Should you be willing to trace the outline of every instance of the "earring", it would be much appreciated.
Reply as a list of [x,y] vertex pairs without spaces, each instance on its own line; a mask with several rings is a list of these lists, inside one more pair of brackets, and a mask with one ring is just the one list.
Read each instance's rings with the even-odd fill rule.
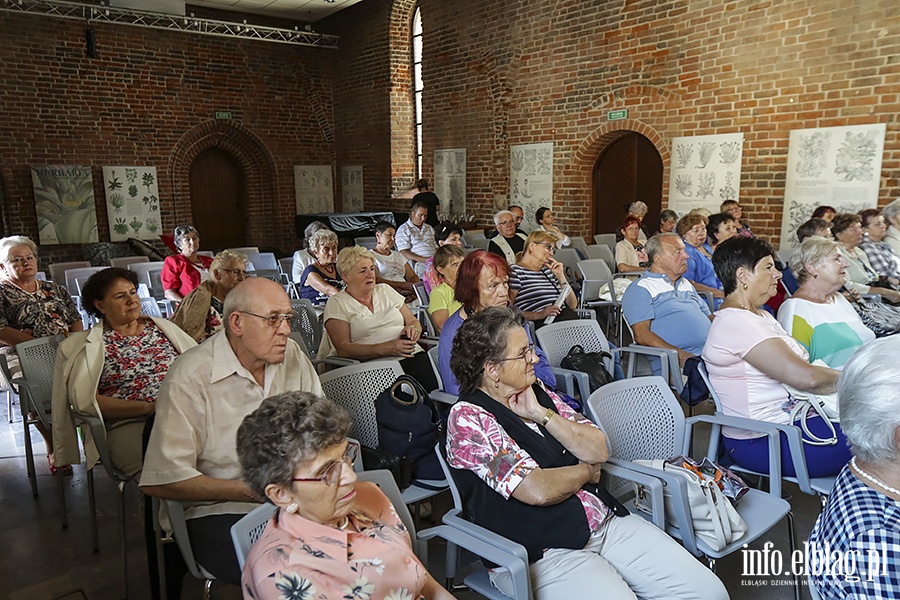
[[742,289],[745,290],[749,289],[748,288],[748,285],[745,283],[742,284]]
[[494,389],[499,388],[499,380],[498,380],[494,382],[494,386],[496,388]]
[[295,502],[291,502],[285,509],[286,513],[293,514],[297,512],[299,508],[298,504]]

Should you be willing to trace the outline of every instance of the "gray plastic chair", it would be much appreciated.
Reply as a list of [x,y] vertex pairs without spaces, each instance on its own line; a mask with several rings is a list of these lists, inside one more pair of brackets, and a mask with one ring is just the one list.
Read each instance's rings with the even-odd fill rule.
[[305,346],[308,351],[311,359],[316,357],[323,335],[323,326],[319,319],[318,313],[309,299],[291,299],[291,306],[295,317],[291,321],[291,331],[302,335]]
[[[162,500],[165,505],[173,537],[192,576],[203,581],[203,600],[209,600],[212,583],[216,578],[199,564],[194,557],[187,529],[183,503],[179,501],[166,499]],[[161,561],[159,569],[164,569]]]
[[66,286],[66,281],[65,272],[70,269],[90,267],[93,265],[88,261],[69,261],[71,262],[54,263],[47,266],[51,281],[61,285]]
[[362,246],[367,248],[371,250],[374,249],[377,244],[377,238],[374,236],[362,236],[354,238],[355,245]]
[[279,265],[274,253],[268,252],[263,253],[257,252],[246,253],[248,264],[252,264],[254,270],[268,270],[279,271]]
[[610,273],[615,272],[616,266],[614,254],[608,245],[603,244],[595,244],[586,246],[587,259],[601,259],[606,263]]
[[13,395],[18,396],[18,393],[12,383],[13,378],[8,365],[6,354],[0,354],[0,389],[6,392],[8,411],[8,422],[11,423],[13,422],[12,408],[13,404]]
[[72,268],[65,271],[65,286],[71,296],[80,295],[81,292],[76,283],[77,279],[82,278],[85,280],[95,273],[109,268],[110,267],[90,267]]
[[126,268],[130,264],[149,262],[149,258],[146,256],[128,256],[124,257],[119,257],[110,259],[110,266],[118,268]]
[[613,251],[617,243],[616,236],[614,233],[607,233],[605,234],[596,234],[593,236],[596,243],[608,246]]

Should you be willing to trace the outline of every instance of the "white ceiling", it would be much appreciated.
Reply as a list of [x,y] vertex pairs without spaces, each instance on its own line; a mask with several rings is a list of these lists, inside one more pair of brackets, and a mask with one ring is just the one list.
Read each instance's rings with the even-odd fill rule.
[[331,3],[324,0],[187,0],[187,4],[204,6],[211,8],[235,11],[290,19],[305,22],[315,22],[362,1],[360,0],[335,0]]

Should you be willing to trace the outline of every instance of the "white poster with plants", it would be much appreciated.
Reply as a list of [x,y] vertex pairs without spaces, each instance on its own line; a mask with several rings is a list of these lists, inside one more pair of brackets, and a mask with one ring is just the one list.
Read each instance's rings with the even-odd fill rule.
[[673,138],[672,145],[668,208],[675,211],[679,217],[696,208],[705,208],[714,213],[718,213],[722,202],[726,200],[738,200],[740,193],[743,133],[710,135]]
[[103,176],[111,241],[116,242],[131,238],[149,240],[157,239],[161,231],[161,217],[156,167],[132,166],[105,166],[103,170]]
[[881,167],[886,129],[886,124],[877,124],[794,130],[790,132],[780,247],[786,249],[798,245],[796,229],[810,218],[816,207],[826,205],[833,207],[839,213],[853,213],[877,206],[881,176]]
[[331,165],[309,165],[307,166],[294,166],[295,195],[296,205],[296,215],[309,214],[330,213],[334,212],[334,197],[332,171]]
[[59,165],[37,165],[31,167],[31,171],[39,233],[39,245],[89,243],[98,241],[98,236],[91,166]]
[[534,219],[537,209],[541,207],[552,208],[553,189],[552,185],[553,165],[553,142],[510,146],[510,205],[517,205],[522,207],[524,212],[524,219],[521,227],[526,231],[532,230],[536,225]]
[[342,169],[342,212],[362,212],[364,209],[363,166],[344,166]]
[[433,190],[440,200],[441,204],[440,219],[460,223],[466,212],[466,148],[457,148],[455,149],[443,149],[434,151],[434,181]]

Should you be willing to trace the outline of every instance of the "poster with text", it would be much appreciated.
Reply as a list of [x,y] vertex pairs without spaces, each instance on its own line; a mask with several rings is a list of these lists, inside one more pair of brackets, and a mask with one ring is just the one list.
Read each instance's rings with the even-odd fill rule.
[[705,208],[714,213],[718,213],[722,202],[726,200],[738,200],[740,193],[743,135],[742,133],[711,135],[673,138],[672,145],[668,208],[675,211],[680,217],[695,208]]
[[297,214],[328,213],[334,213],[334,199],[332,169],[331,165],[311,165],[307,166],[294,166],[294,171],[296,210]]
[[524,219],[522,227],[525,231],[531,231],[535,226],[534,215],[538,208],[543,207],[552,208],[553,189],[552,184],[553,160],[553,142],[522,145],[514,145],[510,147],[510,167],[511,171],[510,190],[510,204],[521,206],[524,212]]
[[795,130],[790,132],[780,248],[786,249],[800,244],[796,237],[796,229],[809,218],[818,205],[830,205],[839,213],[855,213],[863,209],[877,207],[883,151],[886,129],[886,124],[865,125]]
[[342,169],[342,212],[362,212],[364,209],[363,170],[363,166],[344,166]]
[[161,221],[159,197],[156,173],[156,167],[128,166],[107,167],[103,167],[103,178],[110,232],[112,242],[122,241],[132,238],[148,240],[158,239],[161,228]]
[[466,214],[466,148],[458,148],[454,149],[434,150],[434,181],[433,190],[441,202],[440,219],[461,222],[461,217]]
[[37,165],[31,167],[31,171],[39,233],[39,245],[88,243],[99,241],[98,234],[91,166],[55,165]]

